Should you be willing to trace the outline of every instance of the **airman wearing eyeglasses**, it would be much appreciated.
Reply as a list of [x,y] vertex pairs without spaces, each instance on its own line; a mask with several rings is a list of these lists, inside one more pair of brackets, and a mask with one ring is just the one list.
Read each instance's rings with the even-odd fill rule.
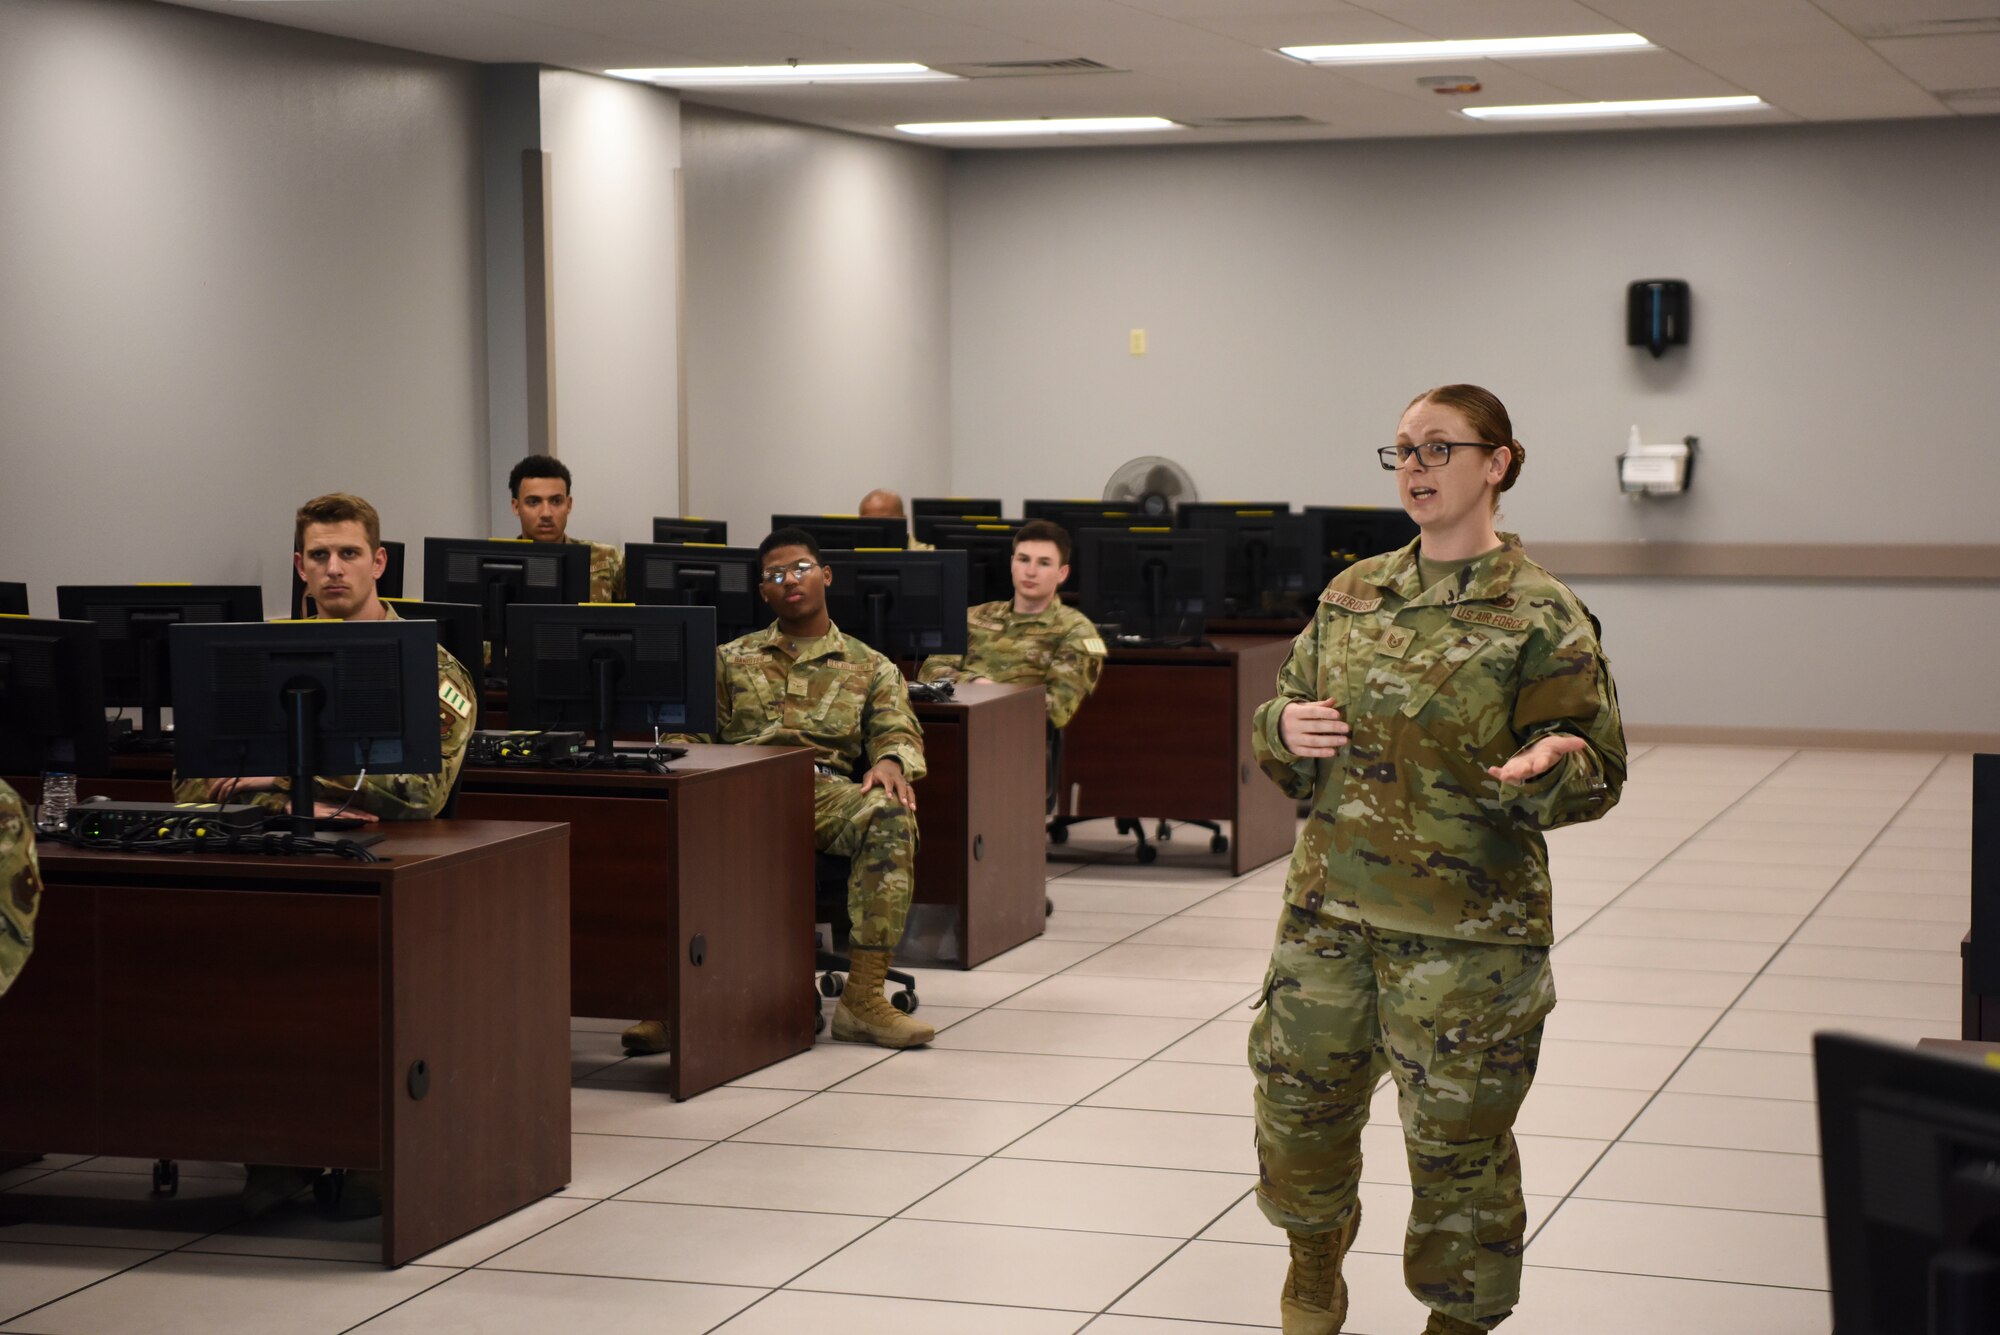
[[[820,560],[820,550],[810,534],[791,528],[776,530],[760,544],[760,594],[776,615],[774,625],[723,645],[717,651],[718,734],[725,744],[808,746],[816,752],[815,837],[819,851],[850,858],[849,899],[852,968],[833,1020],[833,1038],[899,1048],[929,1043],[934,1029],[895,1010],[882,993],[888,962],[902,936],[913,895],[917,837],[915,783],[926,772],[921,732],[900,673],[890,659],[834,626],[826,610],[826,591],[838,573]],[[665,1046],[665,1028],[657,1021],[644,1021],[624,1032],[627,1048],[657,1052]]]
[[1519,1299],[1526,1228],[1521,1162],[1512,1128],[1535,1074],[1545,1019],[1554,1004],[1552,890],[1544,831],[1600,817],[1618,801],[1628,767],[1621,718],[1597,623],[1573,592],[1527,557],[1519,537],[1495,528],[1498,498],[1519,479],[1524,454],[1504,405],[1488,390],[1458,383],[1427,391],[1410,402],[1381,458],[1421,536],[1404,547],[1351,565],[1332,581],[1278,677],[1278,695],[1256,711],[1252,738],[1261,767],[1288,795],[1314,802],[1291,861],[1278,933],[1247,1046],[1254,1074],[1260,1208],[1287,1233],[1292,1262],[1279,1305],[1285,1335],[1338,1335],[1349,1308],[1342,1264],[1360,1223],[1361,1132],[1383,1061],[1396,1082],[1413,1193],[1401,1263],[1407,1288],[1431,1311],[1424,1335],[1483,1335],[1509,1316]]

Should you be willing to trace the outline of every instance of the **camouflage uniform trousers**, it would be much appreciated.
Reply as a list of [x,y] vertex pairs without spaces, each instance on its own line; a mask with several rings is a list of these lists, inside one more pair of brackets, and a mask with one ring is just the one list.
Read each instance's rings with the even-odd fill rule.
[[1403,1251],[1406,1286],[1422,1303],[1461,1321],[1491,1327],[1518,1303],[1526,1225],[1519,1156],[1511,1128],[1534,1077],[1544,1021],[1555,1001],[1548,950],[1383,931],[1300,906],[1285,907],[1262,1000],[1250,1033],[1249,1056],[1254,1072],[1259,1206],[1275,1225],[1300,1232],[1328,1231],[1343,1225],[1354,1206],[1362,1166],[1360,1136],[1383,1063],[1396,1082],[1414,1198]]
[[863,792],[857,782],[820,772],[815,775],[815,840],[818,851],[852,859],[848,882],[852,945],[864,948],[893,949],[902,938],[914,891],[914,867],[918,839],[916,817],[880,787]]

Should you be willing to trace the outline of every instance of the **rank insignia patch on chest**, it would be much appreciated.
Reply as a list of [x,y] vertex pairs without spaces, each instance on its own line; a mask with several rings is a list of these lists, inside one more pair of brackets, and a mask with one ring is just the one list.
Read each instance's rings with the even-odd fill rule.
[[470,717],[472,711],[471,702],[448,681],[440,681],[439,700],[449,709],[461,718]]
[[1452,610],[1453,619],[1491,626],[1504,631],[1517,632],[1527,630],[1531,624],[1528,620],[1503,614],[1484,607],[1460,604]]

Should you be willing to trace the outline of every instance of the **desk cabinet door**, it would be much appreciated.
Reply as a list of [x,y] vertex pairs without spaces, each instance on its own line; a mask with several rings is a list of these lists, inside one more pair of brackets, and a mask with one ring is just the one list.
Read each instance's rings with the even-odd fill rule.
[[29,1153],[92,1152],[97,1136],[96,891],[57,883],[46,888],[38,917],[35,949],[21,975],[0,1002],[0,1149]]
[[104,1152],[314,1166],[375,1167],[382,1163],[380,900],[373,895],[108,887],[98,890],[101,1112]]

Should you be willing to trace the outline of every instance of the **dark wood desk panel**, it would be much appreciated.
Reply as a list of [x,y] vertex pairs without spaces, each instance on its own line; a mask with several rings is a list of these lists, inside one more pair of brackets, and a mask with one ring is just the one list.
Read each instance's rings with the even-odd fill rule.
[[1290,853],[1295,837],[1296,805],[1259,771],[1252,752],[1250,726],[1256,708],[1275,693],[1276,676],[1291,648],[1290,638],[1216,635],[1210,649],[1112,649],[1099,686],[1066,731],[1059,807],[1066,814],[1086,819],[1123,816],[1230,821],[1232,868],[1240,874]]
[[970,968],[1041,934],[1045,925],[1044,812],[1046,759],[1045,696],[1039,685],[958,685],[953,701],[912,705],[923,727],[927,776],[916,785],[920,842],[916,870],[915,903],[952,906],[959,918],[959,967]]
[[804,749],[697,745],[665,775],[583,770],[465,768],[461,782],[460,815],[562,821],[571,826],[570,1014],[663,1020],[672,1046],[669,1093],[682,1100],[813,1046],[813,1015],[806,1004],[812,976],[813,862],[812,754]]
[[[0,1146],[23,1150],[297,1164],[383,1171],[383,1261],[398,1265],[558,1189],[569,1180],[569,1092],[566,958],[568,832],[557,826],[463,821],[384,824],[376,863],[201,854],[133,856],[42,846],[45,894],[36,955],[6,999],[7,1024],[0,1027],[0,1068],[9,1071],[9,1097],[0,1103]],[[420,1060],[428,1077],[419,1098],[410,1073]]]

